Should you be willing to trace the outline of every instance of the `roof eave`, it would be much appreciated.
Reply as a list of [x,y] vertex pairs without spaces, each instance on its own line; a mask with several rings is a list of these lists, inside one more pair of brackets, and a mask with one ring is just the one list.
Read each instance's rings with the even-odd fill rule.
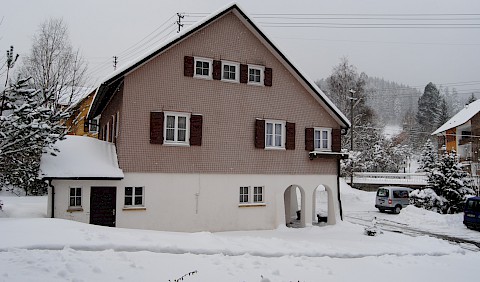
[[75,177],[57,176],[46,176],[41,178],[44,180],[121,180],[125,177],[115,176],[117,177],[87,177],[89,176]]

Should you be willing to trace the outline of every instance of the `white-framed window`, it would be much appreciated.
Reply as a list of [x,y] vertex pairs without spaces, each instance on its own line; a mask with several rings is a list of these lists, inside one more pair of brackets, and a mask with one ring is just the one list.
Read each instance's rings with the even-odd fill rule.
[[189,145],[190,129],[190,113],[169,112],[165,112],[164,133],[164,144],[185,145]]
[[254,186],[253,189],[253,202],[256,203],[263,203],[264,201],[264,197],[263,190],[264,190],[263,186]]
[[201,78],[212,79],[213,61],[212,59],[203,58],[195,57],[194,60],[195,71],[194,72],[194,77],[199,78]]
[[70,187],[69,203],[69,207],[72,208],[81,208],[82,206],[82,188],[80,187]]
[[265,148],[279,148],[277,149],[285,148],[285,138],[286,134],[285,121],[267,120],[265,122]]
[[239,74],[240,64],[238,63],[230,62],[226,61],[222,61],[222,80],[225,81],[235,82],[239,82]]
[[315,128],[314,131],[314,146],[315,150],[324,151],[330,151],[331,149],[331,128]]
[[99,127],[99,117],[97,117],[95,118],[91,120],[90,119],[89,126],[89,132],[92,133],[98,133]]
[[124,205],[127,207],[144,207],[144,187],[125,187],[125,196]]
[[265,67],[261,66],[252,65],[248,65],[248,84],[261,85],[265,84],[264,83],[264,73]]
[[240,186],[240,203],[249,203],[249,193],[250,187],[246,186],[242,186],[241,188]]
[[239,201],[240,205],[259,204],[263,204],[264,202],[264,186],[241,186],[239,192],[240,192],[239,197],[240,195]]

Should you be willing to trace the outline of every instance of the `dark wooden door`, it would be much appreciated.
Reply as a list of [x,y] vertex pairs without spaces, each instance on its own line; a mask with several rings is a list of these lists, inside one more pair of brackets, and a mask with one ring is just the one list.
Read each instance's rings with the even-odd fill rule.
[[116,215],[116,187],[91,187],[90,206],[90,223],[92,224],[113,227],[115,227]]

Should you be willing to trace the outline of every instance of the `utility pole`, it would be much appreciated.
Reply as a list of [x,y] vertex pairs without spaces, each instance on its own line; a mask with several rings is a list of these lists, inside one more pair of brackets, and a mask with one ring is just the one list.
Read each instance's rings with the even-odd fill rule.
[[181,21],[185,16],[180,13],[177,13],[177,15],[178,19],[177,19],[176,23],[178,26],[177,34],[178,33],[181,31],[181,27],[182,27],[185,25],[181,23]]
[[8,82],[9,74],[9,70],[14,67],[15,64],[19,56],[17,53],[14,59],[13,53],[14,47],[12,46],[10,46],[10,50],[7,50],[7,64],[6,81],[4,87],[6,88],[3,90],[2,97],[2,101],[0,111],[0,116],[2,116],[4,108],[5,97],[6,93],[6,89]]
[[114,72],[116,69],[118,60],[118,56],[113,56],[113,62]]
[[[359,100],[360,99],[356,98],[353,97],[356,92],[355,90],[351,89],[350,88],[349,92],[351,95],[351,97],[349,97],[351,106],[350,118],[351,122],[351,128],[350,130],[351,139],[350,141],[351,143],[350,150],[352,154],[354,147],[353,136],[354,138],[354,116],[353,114],[354,108],[357,104]],[[353,166],[353,161],[351,164],[351,171],[350,184],[352,188],[353,186],[353,173],[354,175]],[[354,101],[358,101],[355,103],[354,105]]]

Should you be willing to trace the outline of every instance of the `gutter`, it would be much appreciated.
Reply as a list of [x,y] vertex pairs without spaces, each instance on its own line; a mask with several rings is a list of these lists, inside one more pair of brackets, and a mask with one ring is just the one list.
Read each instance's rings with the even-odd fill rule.
[[55,201],[55,188],[52,184],[52,179],[50,179],[48,180],[48,184],[52,189],[52,197],[51,214],[51,218],[56,218],[54,217]]
[[338,199],[339,205],[340,217],[343,222],[343,214],[341,198],[340,187],[340,159],[337,159],[337,183]]

